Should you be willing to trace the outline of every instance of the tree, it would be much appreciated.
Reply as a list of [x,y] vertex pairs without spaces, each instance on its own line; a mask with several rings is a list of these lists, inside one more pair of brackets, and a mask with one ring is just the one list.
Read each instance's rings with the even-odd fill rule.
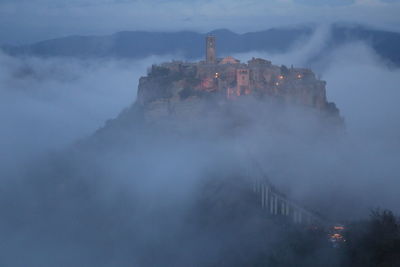
[[400,224],[399,219],[395,217],[391,211],[387,210],[382,211],[378,210],[371,211],[370,220],[351,225],[347,235],[347,239],[348,241],[345,249],[347,265],[352,266],[376,266],[389,267],[400,266]]

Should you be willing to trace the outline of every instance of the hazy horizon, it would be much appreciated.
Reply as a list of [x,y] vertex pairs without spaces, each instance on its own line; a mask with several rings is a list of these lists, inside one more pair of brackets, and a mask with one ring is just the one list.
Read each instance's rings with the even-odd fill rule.
[[158,31],[174,31],[189,30],[199,32],[207,32],[221,28],[226,28],[238,33],[258,31],[272,28],[306,24],[354,23],[376,28],[398,32],[400,31],[400,25],[397,18],[400,8],[400,2],[396,0],[341,0],[308,1],[300,0],[276,0],[265,2],[260,2],[253,0],[237,1],[207,1],[193,0],[187,1],[177,0],[169,1],[153,0],[149,1],[135,0],[104,0],[100,1],[90,0],[58,1],[40,0],[27,1],[21,0],[1,0],[0,5],[0,23],[7,26],[0,28],[0,44],[21,44],[72,35],[106,35],[121,31],[131,30]]
[[[369,248],[369,216],[372,210],[390,210],[400,215],[400,104],[400,67],[389,60],[397,59],[398,51],[389,38],[378,51],[369,39],[352,39],[332,44],[334,24],[342,21],[400,32],[400,0],[275,0],[264,2],[253,0],[191,1],[137,0],[0,0],[0,32],[0,43],[26,43],[67,35],[103,35],[125,30],[166,31],[192,30],[202,32],[224,28],[240,32],[249,32],[292,25],[316,25],[314,32],[296,39],[283,50],[244,49],[231,53],[216,51],[218,57],[232,56],[244,63],[255,57],[269,60],[275,65],[253,79],[276,93],[254,94],[232,101],[220,87],[211,92],[198,85],[220,78],[214,69],[202,80],[196,74],[200,65],[210,67],[202,63],[181,66],[171,79],[169,69],[150,67],[156,64],[178,60],[191,62],[203,60],[205,55],[189,57],[179,50],[166,50],[166,41],[139,43],[145,53],[140,57],[81,57],[24,55],[13,56],[0,50],[0,221],[0,265],[8,267],[152,266],[228,266],[266,266],[268,261],[280,266],[349,266],[354,252],[346,247],[354,244],[356,249]],[[322,225],[294,224],[291,216],[275,216],[262,209],[259,196],[252,191],[252,179],[261,174],[269,180],[274,188],[322,219]],[[397,256],[400,248],[400,223],[389,217],[394,234],[378,224],[378,237],[371,235],[379,253],[383,247]],[[338,224],[351,225],[349,238],[362,241],[335,246],[328,238],[328,227]],[[139,90],[149,92],[149,103],[137,102]],[[191,109],[197,100],[208,107],[197,114]],[[90,42],[83,52],[102,48],[102,43]],[[311,93],[319,92],[305,105],[299,98]],[[165,53],[145,52],[149,43]],[[152,110],[156,115],[154,123],[146,117]],[[168,116],[157,113],[159,106],[167,110]],[[311,69],[316,75],[311,78],[302,67]],[[289,72],[289,86],[280,84]],[[176,102],[183,105],[180,115],[175,108]],[[72,47],[68,42],[63,50],[71,53]],[[193,94],[188,100],[182,93],[186,90]],[[336,127],[342,116],[345,127]],[[323,108],[316,104],[323,94]],[[232,83],[239,88],[238,75]],[[332,103],[341,111],[339,117]],[[202,54],[204,41],[199,39]],[[392,243],[378,243],[387,240],[396,240]],[[191,46],[193,39],[182,46]],[[367,249],[360,256],[370,255]],[[123,47],[129,52],[129,44]]]

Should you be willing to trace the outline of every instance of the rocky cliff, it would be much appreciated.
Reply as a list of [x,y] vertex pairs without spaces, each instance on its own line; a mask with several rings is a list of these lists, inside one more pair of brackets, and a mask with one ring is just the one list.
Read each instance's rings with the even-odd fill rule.
[[139,83],[137,103],[143,110],[144,117],[147,122],[153,122],[162,119],[178,119],[209,116],[213,117],[215,112],[221,114],[229,109],[236,108],[245,102],[258,101],[266,104],[272,103],[276,105],[301,108],[313,111],[337,125],[342,125],[343,121],[335,104],[327,100],[326,93],[326,82],[318,79],[314,73],[308,69],[273,65],[270,61],[258,58],[254,58],[246,63],[241,63],[230,56],[215,63],[200,62],[194,63],[181,62],[175,61],[152,66],[148,71],[147,76],[141,78]]

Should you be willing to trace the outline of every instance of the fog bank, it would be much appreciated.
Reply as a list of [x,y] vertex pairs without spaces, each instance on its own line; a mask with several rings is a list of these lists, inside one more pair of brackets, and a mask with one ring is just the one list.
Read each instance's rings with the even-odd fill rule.
[[[241,106],[229,119],[239,114],[252,119],[234,134],[216,135],[228,119],[216,117],[211,121],[203,121],[208,136],[181,136],[165,131],[152,132],[136,122],[129,109],[106,129],[110,131],[102,137],[91,137],[94,132],[134,102],[139,77],[146,74],[147,66],[175,57],[154,57],[139,61],[125,61],[13,58],[2,55],[0,59],[0,120],[2,124],[0,135],[1,153],[2,213],[5,219],[0,221],[0,234],[4,240],[1,261],[7,266],[27,265],[36,266],[80,266],[187,266],[194,262],[209,264],[225,255],[236,255],[239,243],[228,232],[240,229],[244,244],[257,247],[258,243],[242,236],[258,236],[251,230],[261,226],[251,205],[251,196],[240,190],[240,161],[245,154],[255,157],[273,183],[291,198],[334,219],[345,220],[364,218],[372,207],[390,208],[398,213],[400,160],[399,92],[400,70],[390,68],[364,43],[352,43],[336,48],[316,61],[316,57],[329,37],[329,27],[322,27],[311,39],[295,45],[289,53],[272,55],[259,52],[234,55],[243,60],[256,56],[271,59],[274,64],[309,66],[326,81],[329,100],[336,103],[345,119],[346,129],[343,135],[316,135],[317,122],[310,115],[312,111],[297,108],[277,109],[273,106],[265,108],[259,100]],[[266,250],[282,239],[282,235],[275,235],[262,248]],[[225,179],[237,182],[227,189],[218,183]],[[234,216],[225,207],[237,207],[241,216]],[[219,232],[220,226],[226,219],[233,223]],[[83,139],[85,145],[72,145]]]

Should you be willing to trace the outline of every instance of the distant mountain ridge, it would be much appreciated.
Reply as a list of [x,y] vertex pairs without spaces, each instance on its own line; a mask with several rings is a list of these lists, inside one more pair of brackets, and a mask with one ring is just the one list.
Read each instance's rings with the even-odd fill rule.
[[[168,32],[125,31],[106,36],[72,36],[42,41],[28,45],[16,46],[2,46],[3,51],[13,56],[30,55],[45,57],[71,57],[86,58],[101,57],[124,58],[142,58],[153,55],[179,54],[189,59],[201,58],[204,54],[203,44],[205,35],[212,34],[218,38],[218,53],[223,55],[253,51],[284,52],[291,48],[295,43],[310,37],[314,31],[313,27],[304,26],[296,28],[273,28],[268,30],[238,34],[226,29],[215,30],[209,33],[200,33],[188,31]],[[331,36],[327,44],[326,49],[352,41],[360,41],[367,42],[382,58],[400,67],[400,33],[372,29],[360,26],[354,26],[332,25],[331,30]]]
[[203,56],[204,52],[203,44],[205,35],[210,34],[216,35],[219,41],[218,49],[220,53],[244,52],[254,50],[272,50],[282,51],[288,48],[295,41],[302,37],[307,37],[312,33],[312,29],[285,29],[279,30],[273,29],[260,32],[237,34],[228,30],[216,30],[206,34],[186,31],[168,33],[164,32],[129,31],[119,32],[109,36],[72,36],[48,40],[29,45],[17,46],[3,46],[4,51],[12,55],[33,55],[46,57],[53,56],[88,57],[107,57],[130,58],[140,58],[152,55],[162,55],[176,53],[181,53],[188,58],[198,58]]

